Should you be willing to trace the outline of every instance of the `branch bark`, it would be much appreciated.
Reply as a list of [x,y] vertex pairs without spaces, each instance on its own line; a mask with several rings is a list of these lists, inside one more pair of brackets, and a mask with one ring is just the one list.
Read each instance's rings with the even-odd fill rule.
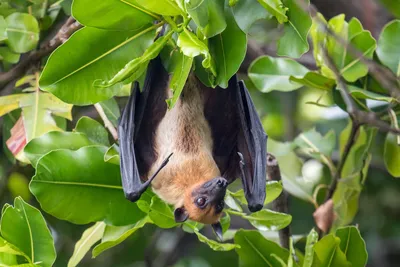
[[52,53],[55,49],[65,42],[73,33],[82,27],[82,26],[71,17],[69,17],[64,24],[53,38],[49,41],[45,43],[37,50],[31,52],[25,57],[16,65],[8,71],[0,74],[0,91],[4,89],[8,84],[18,79],[24,75],[29,69],[40,61],[43,57],[47,56]]

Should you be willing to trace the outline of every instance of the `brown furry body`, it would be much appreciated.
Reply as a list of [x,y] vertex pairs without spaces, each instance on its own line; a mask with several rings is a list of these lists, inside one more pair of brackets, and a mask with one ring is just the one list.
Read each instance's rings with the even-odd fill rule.
[[[192,192],[200,185],[222,174],[213,158],[213,145],[210,127],[204,115],[204,100],[200,90],[199,81],[191,74],[180,98],[173,109],[167,111],[164,117],[159,124],[156,133],[154,149],[159,158],[151,167],[149,173],[154,173],[163,161],[170,153],[174,153],[169,162],[161,171],[152,183],[153,190],[160,198],[178,208],[184,206],[188,212],[191,219],[208,223],[213,223],[218,221],[220,215],[217,215],[213,212],[214,208],[210,206],[202,210],[198,209],[193,203],[193,199]],[[168,93],[169,96],[171,91],[167,87]]]

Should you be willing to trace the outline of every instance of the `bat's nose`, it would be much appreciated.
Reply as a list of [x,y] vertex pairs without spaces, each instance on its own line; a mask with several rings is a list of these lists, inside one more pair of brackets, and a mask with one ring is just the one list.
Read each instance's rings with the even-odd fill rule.
[[228,184],[227,180],[224,178],[221,177],[217,179],[217,186],[221,188],[226,188]]

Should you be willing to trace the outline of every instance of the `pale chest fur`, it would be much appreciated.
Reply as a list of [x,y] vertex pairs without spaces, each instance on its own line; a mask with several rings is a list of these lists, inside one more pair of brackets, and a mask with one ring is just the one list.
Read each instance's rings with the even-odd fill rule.
[[153,165],[150,170],[150,174],[155,172],[165,158],[171,153],[173,154],[169,162],[156,177],[152,184],[153,189],[157,195],[165,201],[176,206],[181,206],[183,203],[183,197],[186,189],[192,185],[201,181],[206,181],[220,175],[219,170],[213,158],[212,154],[213,144],[211,134],[211,130],[204,116],[204,109],[202,96],[199,91],[200,89],[195,86],[197,84],[193,76],[190,76],[191,82],[187,82],[183,92],[183,96],[177,102],[174,108],[167,111],[165,116],[159,125],[156,132],[155,145],[156,151],[158,155],[158,159]]

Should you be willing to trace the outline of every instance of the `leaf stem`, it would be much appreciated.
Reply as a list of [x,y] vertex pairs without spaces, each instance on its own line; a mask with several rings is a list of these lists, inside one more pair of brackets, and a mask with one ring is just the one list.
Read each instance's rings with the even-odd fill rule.
[[116,129],[107,117],[102,107],[99,103],[97,103],[93,105],[102,119],[106,128],[108,129],[113,137],[113,138],[116,142],[118,139],[118,134]]

